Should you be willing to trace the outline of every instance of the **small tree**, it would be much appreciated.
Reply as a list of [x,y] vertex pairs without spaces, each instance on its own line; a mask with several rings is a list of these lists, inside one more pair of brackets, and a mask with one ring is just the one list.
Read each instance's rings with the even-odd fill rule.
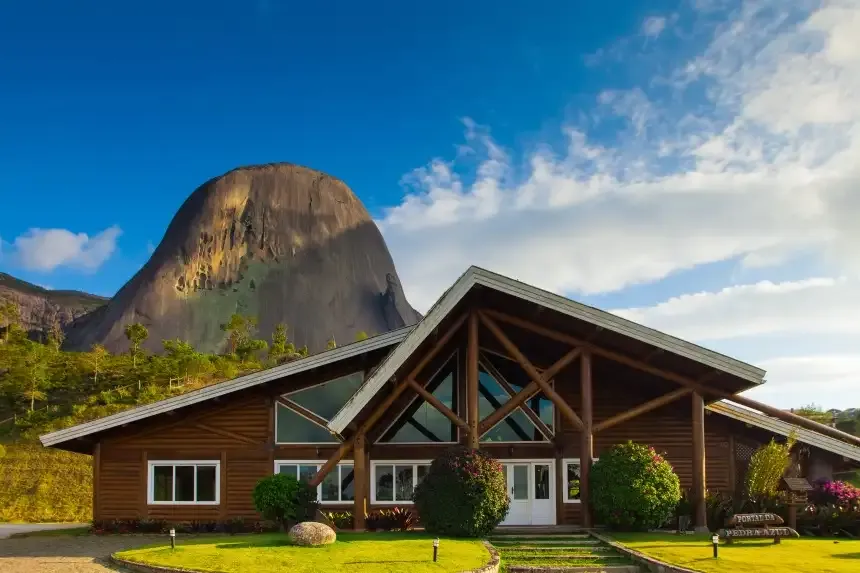
[[148,330],[142,323],[132,323],[127,325],[126,325],[124,333],[130,344],[130,349],[133,360],[133,366],[136,367],[136,361],[140,351],[140,346],[148,337]]
[[336,349],[337,345],[336,341],[333,335],[327,342],[326,345],[326,350],[331,350]]
[[369,338],[369,336],[366,332],[362,330],[357,333],[355,339],[358,342],[365,340]]
[[772,496],[777,493],[781,479],[791,463],[791,450],[797,440],[793,431],[788,437],[785,443],[779,444],[772,439],[769,443],[759,448],[751,457],[745,480],[745,489],[748,496],[753,499]]
[[643,530],[658,527],[670,518],[681,497],[680,482],[671,465],[651,447],[629,441],[613,447],[592,466],[590,478],[591,492],[591,501],[597,521],[613,528],[623,530]]
[[506,516],[509,509],[509,501],[502,465],[486,453],[457,446],[433,461],[423,480],[419,483],[414,492],[414,502],[422,523],[428,532],[463,537],[482,537],[490,533]]
[[299,481],[295,477],[282,474],[275,474],[262,479],[256,485],[253,491],[253,501],[255,509],[266,519],[278,522],[284,530],[288,530],[291,524],[307,518],[310,509],[315,507],[316,490],[303,481]]
[[5,298],[0,301],[0,325],[5,327],[4,337],[6,342],[9,342],[10,335],[14,328],[19,326],[20,318],[20,309],[18,304],[10,298]]

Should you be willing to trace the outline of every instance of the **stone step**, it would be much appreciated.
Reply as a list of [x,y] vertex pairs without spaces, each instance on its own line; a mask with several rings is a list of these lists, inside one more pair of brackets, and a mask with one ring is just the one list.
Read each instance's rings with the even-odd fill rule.
[[603,545],[581,544],[553,544],[549,545],[496,545],[496,548],[501,552],[513,550],[534,551],[543,552],[566,550],[586,551],[609,552],[614,552],[613,548]]
[[501,547],[513,547],[527,543],[531,545],[556,546],[596,546],[602,543],[595,539],[559,539],[555,540],[535,539],[506,539],[490,538],[489,540],[494,546]]
[[502,533],[495,531],[490,536],[491,539],[587,539],[592,537],[586,533],[565,533],[561,534],[535,533]]
[[641,568],[635,565],[602,565],[598,564],[579,566],[547,566],[520,564],[506,565],[506,571],[509,573],[642,573]]

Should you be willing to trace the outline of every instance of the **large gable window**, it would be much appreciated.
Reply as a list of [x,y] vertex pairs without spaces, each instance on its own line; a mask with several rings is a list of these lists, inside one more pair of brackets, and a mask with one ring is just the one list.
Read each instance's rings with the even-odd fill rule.
[[148,466],[148,504],[153,505],[218,505],[220,495],[220,461],[214,460],[206,461],[149,461]]
[[[502,360],[492,360],[486,355],[482,355],[479,371],[479,416],[482,420],[511,399],[511,392],[518,393],[529,383],[529,379],[514,368],[505,367]],[[545,435],[520,406],[482,435],[481,442],[546,442],[552,437]],[[551,432],[554,424],[554,408],[552,402],[542,393],[538,393],[525,403]],[[507,390],[497,377],[508,386]]]
[[[416,396],[394,423],[386,430],[378,441],[384,443],[452,443],[457,441],[457,427],[443,414],[420,397]],[[448,359],[443,367],[434,374],[425,388],[455,413],[458,409],[457,388],[457,353]]]
[[328,430],[327,424],[356,391],[363,381],[363,372],[356,372],[318,385],[282,395],[276,403],[275,407],[276,443],[281,444],[310,444],[337,443]]

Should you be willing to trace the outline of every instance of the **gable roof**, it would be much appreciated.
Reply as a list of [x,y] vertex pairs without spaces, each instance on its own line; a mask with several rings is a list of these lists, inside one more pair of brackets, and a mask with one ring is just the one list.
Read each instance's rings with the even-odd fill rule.
[[478,267],[472,266],[447,290],[418,324],[379,366],[329,423],[329,430],[340,435],[347,426],[395,374],[416,350],[452,311],[473,287],[482,286],[506,294],[639,341],[737,377],[752,384],[762,384],[765,371],[756,367],[664,333],[633,322],[608,312],[585,305],[555,294]]
[[129,409],[119,413],[40,436],[40,440],[43,446],[52,446],[171,411],[262,384],[266,382],[306,371],[375,350],[398,344],[404,339],[413,327],[409,326],[340,347],[227,381],[211,385],[185,394]]
[[794,432],[799,441],[842,456],[851,460],[860,462],[860,446],[853,445],[830,436],[791,424],[761,413],[724,401],[719,401],[706,406],[708,410],[779,435],[787,436]]

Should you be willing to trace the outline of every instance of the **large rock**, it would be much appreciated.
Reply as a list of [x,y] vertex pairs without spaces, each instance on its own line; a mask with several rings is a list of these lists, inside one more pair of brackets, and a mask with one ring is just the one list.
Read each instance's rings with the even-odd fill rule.
[[290,540],[297,545],[306,546],[319,546],[334,543],[336,539],[336,534],[334,530],[327,525],[316,522],[302,522],[292,527],[288,534]]
[[362,203],[342,181],[318,171],[289,164],[274,164],[240,168],[209,181],[193,192],[178,211],[150,259],[107,305],[73,323],[67,332],[66,349],[86,350],[94,343],[102,343],[111,351],[125,351],[128,346],[123,330],[127,323],[142,322],[150,331],[145,347],[154,352],[161,351],[161,340],[179,338],[188,341],[201,351],[216,352],[226,348],[226,335],[219,328],[235,312],[259,318],[259,336],[267,339],[280,321],[289,327],[289,336],[299,346],[306,344],[311,351],[322,350],[332,336],[340,346],[353,341],[361,330],[371,335],[413,324],[421,317],[406,301],[391,257],[381,234]]
[[[43,339],[55,328],[65,329],[72,322],[108,302],[107,298],[76,291],[47,289],[13,277],[0,271],[0,301],[7,299],[14,301],[20,308],[20,325],[35,339]],[[0,321],[0,330],[5,329],[6,324]]]

